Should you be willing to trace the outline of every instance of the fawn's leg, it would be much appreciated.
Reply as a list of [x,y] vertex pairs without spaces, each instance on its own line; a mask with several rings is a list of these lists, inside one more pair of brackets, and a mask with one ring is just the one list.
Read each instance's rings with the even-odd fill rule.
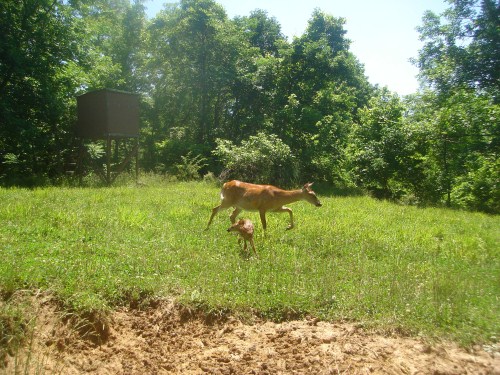
[[259,257],[256,251],[254,243],[253,238],[249,238],[251,239],[249,240],[253,250],[257,258],[259,258]]

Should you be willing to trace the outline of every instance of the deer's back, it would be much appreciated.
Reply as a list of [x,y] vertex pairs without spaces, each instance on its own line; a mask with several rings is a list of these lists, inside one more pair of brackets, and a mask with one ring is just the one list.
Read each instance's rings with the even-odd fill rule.
[[260,185],[243,182],[237,180],[233,180],[223,184],[222,195],[223,199],[233,206],[248,210],[258,210],[263,207],[267,209],[272,208],[274,201],[275,193],[282,190],[272,185]]

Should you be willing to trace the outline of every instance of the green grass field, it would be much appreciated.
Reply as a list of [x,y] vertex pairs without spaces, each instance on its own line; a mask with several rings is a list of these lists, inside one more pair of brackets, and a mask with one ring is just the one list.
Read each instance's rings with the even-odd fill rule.
[[209,230],[204,232],[212,207],[219,204],[219,187],[203,182],[165,182],[139,187],[84,188],[0,189],[0,291],[5,302],[18,289],[39,289],[53,293],[67,309],[75,312],[106,311],[122,304],[136,304],[148,299],[174,296],[182,303],[192,305],[214,312],[228,311],[243,316],[256,313],[267,318],[278,319],[311,315],[327,320],[354,320],[375,328],[401,331],[414,335],[450,338],[464,344],[497,341],[500,329],[500,217],[442,209],[407,207],[363,197],[319,196],[324,206],[317,208],[305,202],[292,203],[296,227],[287,232],[288,214],[268,214],[268,230],[263,233],[257,213],[243,212],[240,216],[250,218],[256,226],[255,243],[261,259],[242,254],[234,235],[227,233],[230,210],[217,216]]

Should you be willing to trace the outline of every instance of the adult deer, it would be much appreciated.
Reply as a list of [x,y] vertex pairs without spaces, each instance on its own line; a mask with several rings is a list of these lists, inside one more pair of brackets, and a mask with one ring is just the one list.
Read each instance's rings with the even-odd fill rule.
[[266,229],[266,219],[265,215],[267,211],[278,212],[288,212],[290,216],[290,225],[286,228],[291,230],[294,226],[292,210],[284,205],[298,201],[304,200],[320,208],[321,204],[311,188],[312,183],[305,184],[302,189],[296,190],[284,190],[271,185],[259,185],[233,180],[223,184],[221,195],[221,204],[213,209],[211,216],[206,229],[208,229],[214,217],[219,211],[231,207],[235,207],[230,217],[231,223],[234,224],[238,215],[242,210],[259,211],[263,229]]

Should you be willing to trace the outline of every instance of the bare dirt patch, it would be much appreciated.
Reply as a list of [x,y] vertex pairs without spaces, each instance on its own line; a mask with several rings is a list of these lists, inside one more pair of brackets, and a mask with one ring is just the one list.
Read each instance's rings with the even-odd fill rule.
[[8,358],[6,367],[0,369],[7,374],[23,373],[52,374],[273,374],[500,374],[500,354],[497,347],[464,349],[452,343],[431,344],[411,338],[379,335],[367,332],[357,324],[329,323],[312,320],[291,321],[277,324],[267,321],[258,321],[252,324],[246,324],[236,318],[228,317],[221,319],[191,312],[170,301],[159,302],[153,307],[141,309],[119,309],[106,318],[92,317],[82,320],[59,312],[54,304],[47,300],[38,301],[33,339],[28,342],[25,349],[14,357]]

